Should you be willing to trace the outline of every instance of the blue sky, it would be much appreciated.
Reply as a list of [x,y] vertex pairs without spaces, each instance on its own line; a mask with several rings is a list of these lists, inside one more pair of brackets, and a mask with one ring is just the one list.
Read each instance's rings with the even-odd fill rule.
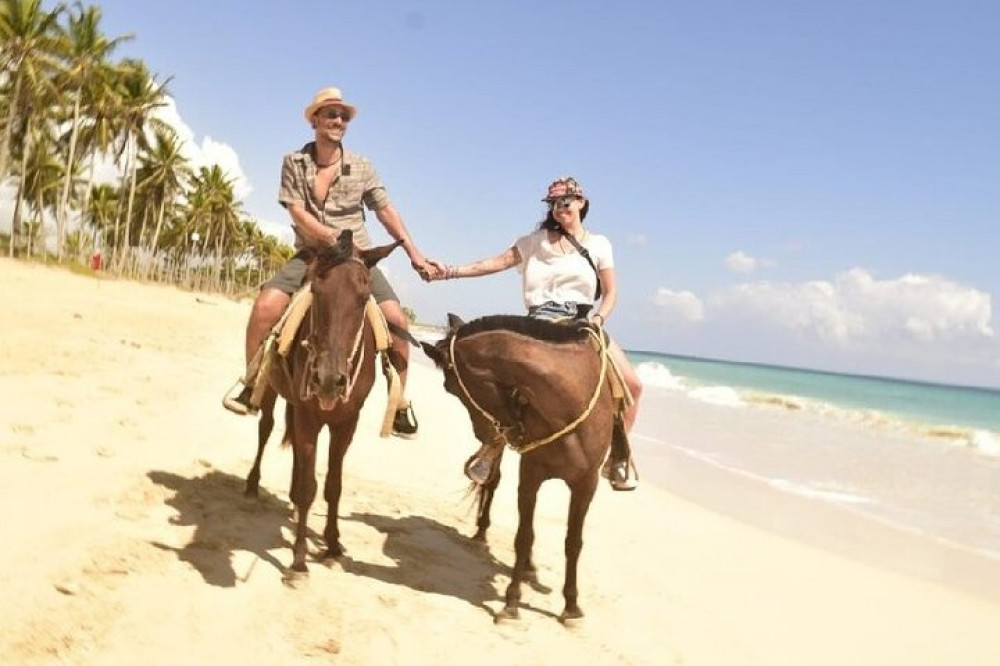
[[[587,226],[611,238],[622,296],[608,327],[626,348],[1000,388],[1000,269],[1000,128],[1000,39],[1000,5],[994,2],[856,1],[549,2],[365,1],[273,3],[109,0],[102,3],[105,32],[137,36],[117,54],[140,56],[169,83],[179,120],[202,153],[216,155],[240,178],[246,208],[266,229],[289,239],[287,215],[275,201],[281,157],[311,137],[301,111],[317,88],[336,85],[359,110],[345,143],[373,160],[419,246],[429,256],[455,264],[497,254],[541,219],[544,188],[553,178],[571,173],[582,182],[593,202]],[[423,322],[441,323],[449,310],[466,317],[522,310],[516,273],[425,286],[398,252],[385,264],[397,291]]]

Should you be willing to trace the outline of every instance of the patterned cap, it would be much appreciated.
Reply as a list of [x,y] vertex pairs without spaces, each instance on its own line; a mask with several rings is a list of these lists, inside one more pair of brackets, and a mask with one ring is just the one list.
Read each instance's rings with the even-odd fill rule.
[[566,196],[575,196],[586,199],[583,189],[574,177],[563,177],[554,181],[548,186],[547,195],[541,201],[551,201],[558,198]]

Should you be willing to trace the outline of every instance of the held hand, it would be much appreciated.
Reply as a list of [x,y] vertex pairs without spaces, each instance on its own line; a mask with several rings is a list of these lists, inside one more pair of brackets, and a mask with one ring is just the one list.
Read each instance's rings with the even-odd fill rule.
[[414,252],[410,254],[411,266],[420,276],[423,280],[427,281],[427,275],[429,270],[427,265],[427,261],[423,255],[418,252]]
[[425,266],[427,267],[428,271],[427,277],[423,278],[428,282],[443,279],[445,274],[446,268],[445,264],[436,260],[428,259],[427,258]]
[[428,282],[434,279],[437,269],[438,264],[432,260],[429,260],[419,254],[411,259],[411,265],[420,276],[423,281]]

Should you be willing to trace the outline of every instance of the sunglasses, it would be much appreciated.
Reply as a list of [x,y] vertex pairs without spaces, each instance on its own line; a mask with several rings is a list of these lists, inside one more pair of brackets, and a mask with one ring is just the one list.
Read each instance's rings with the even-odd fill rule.
[[579,197],[573,196],[565,196],[552,199],[549,203],[550,208],[554,210],[562,208],[569,208],[572,203],[580,199]]
[[328,108],[322,109],[317,112],[317,116],[322,119],[334,120],[339,119],[346,123],[350,121],[351,117],[350,113],[346,109],[334,107],[332,108]]

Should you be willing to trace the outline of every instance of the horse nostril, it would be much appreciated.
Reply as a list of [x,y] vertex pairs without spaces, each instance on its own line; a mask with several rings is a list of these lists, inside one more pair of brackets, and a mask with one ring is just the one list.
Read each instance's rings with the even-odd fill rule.
[[335,386],[340,389],[346,388],[348,383],[348,379],[346,375],[340,374],[337,378],[335,382]]

